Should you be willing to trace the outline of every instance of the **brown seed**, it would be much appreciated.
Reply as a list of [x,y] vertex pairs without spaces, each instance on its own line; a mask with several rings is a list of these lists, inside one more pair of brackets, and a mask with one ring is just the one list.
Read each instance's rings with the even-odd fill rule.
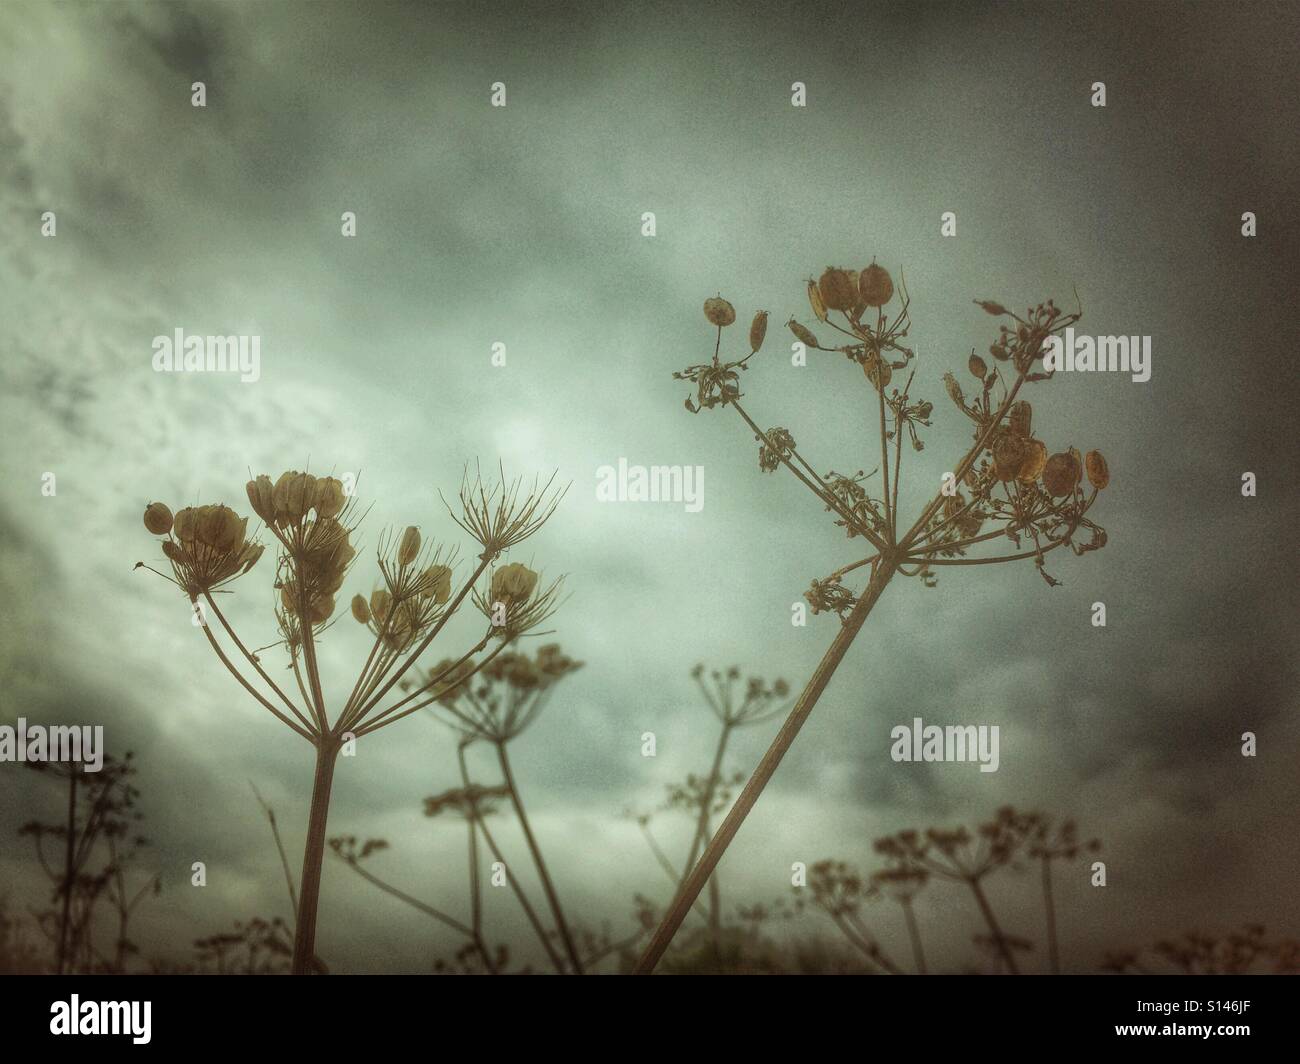
[[1107,462],[1098,450],[1090,450],[1086,456],[1086,470],[1090,484],[1096,489],[1101,490],[1107,487],[1109,482],[1109,472]]
[[1030,437],[1032,429],[1032,408],[1029,402],[1021,400],[1012,404],[1008,414],[1008,424],[1011,431],[1015,434],[1022,437]]
[[370,600],[370,611],[377,621],[382,622],[387,616],[391,607],[392,599],[391,595],[386,589],[377,589],[372,594]]
[[368,624],[370,619],[370,612],[369,605],[364,597],[357,593],[351,602],[351,611],[355,619],[362,624]]
[[818,287],[822,302],[828,310],[851,311],[858,302],[858,295],[854,288],[849,272],[841,268],[828,267],[819,278]]
[[538,580],[538,574],[521,563],[512,563],[494,571],[491,582],[491,594],[493,601],[524,601],[532,594]]
[[992,450],[996,473],[1000,481],[1010,481],[1018,477],[1031,451],[1027,440],[1010,432],[1005,432],[994,442]]
[[972,353],[968,360],[968,369],[972,375],[981,380],[987,375],[987,365],[981,357],[976,354]]
[[314,503],[318,518],[332,518],[337,516],[344,507],[346,500],[341,481],[333,477],[325,477],[317,479]]
[[751,351],[758,351],[761,347],[765,337],[769,312],[763,311],[758,311],[751,324],[749,339]]
[[1079,464],[1075,455],[1069,452],[1058,452],[1047,459],[1042,474],[1043,485],[1050,495],[1058,497],[1072,493],[1079,480]]
[[719,297],[712,297],[704,302],[704,312],[707,319],[713,324],[720,327],[727,326],[734,323],[736,317],[734,307],[726,300]]
[[810,279],[807,283],[807,292],[810,306],[816,318],[824,323],[827,319],[827,313],[826,308],[822,301],[818,288],[817,282]]
[[169,508],[164,504],[157,502],[153,502],[146,507],[143,517],[145,527],[153,535],[166,535],[173,528],[173,515]]
[[419,552],[421,543],[421,536],[419,530],[413,526],[408,526],[405,531],[401,540],[398,552],[398,562],[401,567],[409,566],[415,559]]
[[1045,444],[1040,440],[1030,438],[1027,442],[1028,451],[1017,477],[1020,482],[1030,484],[1037,480],[1042,473],[1047,460],[1047,452]]
[[964,395],[955,377],[950,373],[945,373],[943,378],[946,390],[953,402],[964,408]]
[[198,511],[194,508],[186,507],[175,514],[173,525],[173,533],[177,539],[190,543],[196,541],[196,529],[198,517]]
[[889,302],[892,297],[894,289],[892,279],[886,270],[873,262],[872,264],[859,273],[859,290],[862,302],[868,307],[880,307]]
[[795,320],[791,319],[787,324],[790,329],[797,338],[807,346],[816,348],[820,346],[817,339],[814,334]]

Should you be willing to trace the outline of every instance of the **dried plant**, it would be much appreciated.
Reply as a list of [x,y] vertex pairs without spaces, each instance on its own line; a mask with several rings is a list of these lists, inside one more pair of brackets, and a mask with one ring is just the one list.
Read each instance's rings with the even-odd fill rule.
[[[284,691],[229,623],[213,595],[255,568],[265,548],[247,533],[247,520],[223,504],[184,508],[174,515],[165,504],[152,502],[143,513],[146,529],[158,537],[171,575],[138,563],[174,583],[189,600],[207,641],[223,665],[257,702],[316,749],[316,763],[294,938],[292,973],[307,974],[312,967],[330,793],[337,758],[344,743],[370,734],[435,702],[434,691],[452,671],[464,682],[547,617],[554,609],[558,583],[538,593],[538,574],[518,563],[493,568],[502,554],[535,534],[551,516],[563,492],[552,489],[553,480],[526,490],[520,480],[486,485],[479,474],[466,474],[452,518],[480,544],[476,563],[458,588],[454,583],[455,551],[441,545],[424,546],[418,527],[381,536],[377,556],[379,579],[369,598],[356,595],[351,614],[375,636],[350,692],[332,716],[322,685],[317,643],[335,621],[336,599],[357,552],[351,540],[360,519],[340,480],[290,470],[274,481],[264,474],[246,483],[248,502],[278,545],[274,610],[279,636],[300,697],[297,702]],[[483,637],[401,697],[380,707],[468,599],[487,615]],[[235,664],[208,622],[210,613],[262,688]]]
[[[766,312],[756,314],[748,334],[749,353],[732,362],[721,359],[722,331],[737,319],[733,305],[718,296],[704,302],[705,317],[718,330],[712,360],[673,374],[696,387],[685,406],[692,412],[720,407],[734,409],[759,443],[759,470],[770,472],[783,467],[808,488],[849,538],[865,540],[872,552],[813,582],[806,596],[813,611],[839,614],[842,626],[762,760],[688,876],[638,964],[637,972],[651,972],[796,736],[888,583],[897,575],[918,578],[927,588],[936,585],[936,568],[1032,560],[1049,585],[1057,582],[1045,569],[1045,555],[1067,544],[1078,555],[1104,546],[1106,533],[1086,516],[1109,479],[1108,465],[1097,450],[1084,457],[1071,447],[1051,455],[1036,434],[1031,408],[1020,392],[1053,376],[1041,366],[1049,338],[1076,324],[1081,313],[1063,313],[1050,299],[1020,315],[993,301],[978,302],[983,311],[1006,320],[990,349],[993,365],[972,352],[966,366],[979,385],[969,400],[952,373],[943,378],[950,399],[973,425],[973,443],[950,469],[940,488],[909,525],[900,519],[899,498],[905,439],[916,453],[925,449],[920,430],[931,425],[934,404],[912,394],[915,352],[904,344],[910,330],[909,297],[901,284],[895,311],[885,310],[895,299],[893,279],[875,262],[858,273],[831,267],[807,286],[810,306],[821,327],[839,333],[833,346],[824,346],[812,330],[791,318],[790,331],[810,350],[840,354],[860,368],[877,417],[880,474],[821,473],[800,453],[794,433],[785,428],[761,429],[741,403],[740,376],[761,347],[766,331]],[[1006,538],[1014,546],[1010,553],[972,554],[971,550]],[[846,576],[866,570],[866,585],[855,591],[843,583]],[[902,388],[890,385],[906,371]]]
[[[1149,950],[1109,953],[1102,966],[1103,971],[1149,975],[1174,973],[1190,975],[1242,975],[1263,971],[1275,974],[1300,974],[1300,941],[1290,938],[1269,939],[1263,925],[1247,924],[1240,930],[1222,936],[1190,931],[1177,938],[1158,941]],[[1146,954],[1153,954],[1165,967],[1157,969],[1145,960]]]
[[1072,861],[1083,853],[1096,853],[1100,851],[1100,842],[1096,839],[1079,842],[1075,821],[1066,819],[1058,824],[1040,815],[1032,814],[1033,823],[1030,829],[1029,856],[1040,862],[1046,919],[1050,970],[1052,974],[1060,974],[1059,949],[1057,935],[1055,904],[1052,887],[1051,867],[1052,861]]

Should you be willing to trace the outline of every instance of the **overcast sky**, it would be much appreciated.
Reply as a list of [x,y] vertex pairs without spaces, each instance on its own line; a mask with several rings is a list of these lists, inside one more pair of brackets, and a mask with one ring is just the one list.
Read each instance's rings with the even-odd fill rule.
[[[903,496],[914,511],[965,445],[968,430],[940,383],[997,332],[972,298],[1084,305],[1083,331],[1151,336],[1153,376],[1065,375],[1034,389],[1035,427],[1051,448],[1103,449],[1113,480],[1094,512],[1111,542],[1083,559],[1053,554],[1054,590],[1028,565],[944,570],[937,590],[895,580],[721,867],[731,903],[788,896],[791,863],[834,856],[871,866],[871,840],[903,828],[976,822],[1005,802],[1073,818],[1103,841],[1110,886],[1090,889],[1081,864],[1062,882],[1062,949],[1071,967],[1093,966],[1106,948],[1255,920],[1294,935],[1297,855],[1296,578],[1294,235],[1296,29],[1293,6],[867,6],[766,14],[759,6],[647,5],[530,12],[515,5],[113,5],[8,4],[0,12],[0,316],[3,719],[105,724],[110,751],[135,750],[161,894],[139,917],[145,952],[185,958],[191,940],[253,915],[289,915],[279,863],[249,781],[276,807],[297,873],[312,772],[309,746],[251,701],[214,659],[175,588],[132,565],[161,558],[139,519],[146,502],[245,504],[247,472],[360,471],[365,547],[344,594],[371,590],[379,531],[409,523],[456,541],[440,501],[475,457],[520,473],[555,470],[573,486],[553,521],[514,558],[567,575],[572,596],[554,623],[565,650],[586,662],[513,749],[518,779],[568,909],[628,931],[635,892],[665,903],[668,883],[623,810],[655,808],[669,782],[707,770],[716,728],[688,679],[697,660],[803,684],[836,631],[833,617],[793,628],[790,610],[812,579],[861,556],[793,478],[760,474],[753,437],[729,410],[689,414],[672,373],[713,353],[701,301],[719,291],[737,305],[736,354],[755,309],[771,312],[768,343],[742,382],[755,420],[789,428],[820,471],[875,466],[862,374],[837,357],[791,367],[785,319],[808,316],[802,281],[829,264],[881,263],[908,282],[919,362],[913,392],[935,401],[936,422]],[[330,831],[391,840],[375,870],[427,901],[464,913],[462,832],[421,816],[421,798],[456,782],[451,732],[414,717],[364,743],[336,779]],[[458,945],[447,932],[327,863],[317,948],[336,971],[423,971]],[[45,901],[21,822],[55,815],[60,797],[14,765],[0,767],[0,889],[20,908]],[[911,719],[1001,727],[1001,767],[894,764],[888,730]],[[261,336],[260,380],[152,371],[152,338],[175,331]],[[704,466],[704,508],[596,501],[596,469],[618,462]],[[918,902],[939,965],[973,961],[977,914],[954,888],[936,883]],[[274,640],[270,558],[236,585],[229,612],[250,645]],[[1034,877],[1003,877],[992,891],[1011,931],[1041,940]],[[368,645],[346,617],[322,646],[327,686],[349,686]],[[512,900],[489,896],[490,935],[533,955]],[[750,771],[778,725],[737,735],[727,767]],[[686,849],[690,829],[663,816],[655,825],[673,854]],[[881,937],[903,951],[893,914],[880,912]],[[1242,471],[1258,474],[1258,498],[1240,497]],[[188,885],[194,860],[208,863],[208,887]],[[502,824],[505,846],[525,861],[513,823]],[[40,236],[41,212],[57,213],[57,238]],[[1258,213],[1258,237],[1241,237],[1242,212]],[[1244,730],[1258,734],[1258,757],[1240,756]],[[191,82],[206,83],[207,108],[191,107]],[[1107,603],[1108,627],[1090,626],[1093,602]],[[341,212],[356,211],[357,236],[340,235]],[[957,236],[940,236],[941,212],[956,212]],[[644,731],[657,733],[658,757],[640,756]],[[807,84],[807,107],[791,107],[792,82]],[[506,84],[507,107],[489,106],[492,83]],[[1090,106],[1093,82],[1106,83],[1107,107]]]

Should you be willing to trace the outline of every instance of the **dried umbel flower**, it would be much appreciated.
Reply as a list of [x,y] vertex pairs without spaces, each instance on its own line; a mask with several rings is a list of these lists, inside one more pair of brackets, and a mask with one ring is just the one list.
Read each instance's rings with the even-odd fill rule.
[[723,327],[734,323],[736,317],[734,307],[726,300],[718,296],[705,300],[704,307],[704,312],[708,321],[717,326]]
[[841,268],[828,268],[822,274],[818,283],[818,289],[824,308],[845,312],[850,311],[858,304],[858,295],[849,272]]
[[827,322],[827,310],[823,302],[819,291],[817,282],[810,279],[807,283],[807,293],[810,306],[814,315],[819,321]]
[[1086,456],[1086,471],[1089,482],[1095,489],[1100,490],[1106,488],[1109,482],[1109,470],[1105,459],[1098,450],[1090,450]]
[[419,530],[413,526],[408,526],[403,534],[398,551],[398,564],[403,567],[411,565],[419,554],[421,543],[421,536]]
[[794,335],[806,346],[816,348],[820,347],[817,339],[813,333],[797,321],[792,318],[787,324]]
[[1043,485],[1049,494],[1055,497],[1060,497],[1072,493],[1080,479],[1080,464],[1075,454],[1070,452],[1058,452],[1047,459],[1042,474]]
[[981,380],[987,375],[988,370],[987,365],[982,358],[972,352],[968,360],[968,368],[972,375]]
[[758,351],[761,347],[765,337],[769,312],[759,310],[754,317],[750,327],[749,340],[751,351]]
[[144,525],[149,532],[155,535],[165,535],[171,531],[173,526],[173,516],[171,511],[165,504],[154,502],[146,507],[143,517]]
[[491,582],[491,596],[494,601],[508,603],[521,602],[527,600],[537,586],[538,574],[520,563],[511,563],[494,571]]
[[369,605],[365,598],[358,593],[351,601],[351,610],[352,614],[357,621],[364,625],[368,625],[371,617]]
[[874,262],[859,273],[858,281],[861,300],[867,307],[881,307],[891,300],[894,290],[892,279],[887,271]]

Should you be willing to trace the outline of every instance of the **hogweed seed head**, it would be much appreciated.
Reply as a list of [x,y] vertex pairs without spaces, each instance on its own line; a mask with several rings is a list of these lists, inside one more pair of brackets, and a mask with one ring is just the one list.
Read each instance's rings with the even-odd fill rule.
[[841,268],[828,267],[822,274],[818,282],[818,289],[822,303],[827,310],[850,311],[855,307],[858,301],[858,295],[849,272]]
[[491,582],[491,595],[494,601],[515,603],[527,600],[534,590],[538,580],[538,574],[520,563],[511,563],[494,571]]

